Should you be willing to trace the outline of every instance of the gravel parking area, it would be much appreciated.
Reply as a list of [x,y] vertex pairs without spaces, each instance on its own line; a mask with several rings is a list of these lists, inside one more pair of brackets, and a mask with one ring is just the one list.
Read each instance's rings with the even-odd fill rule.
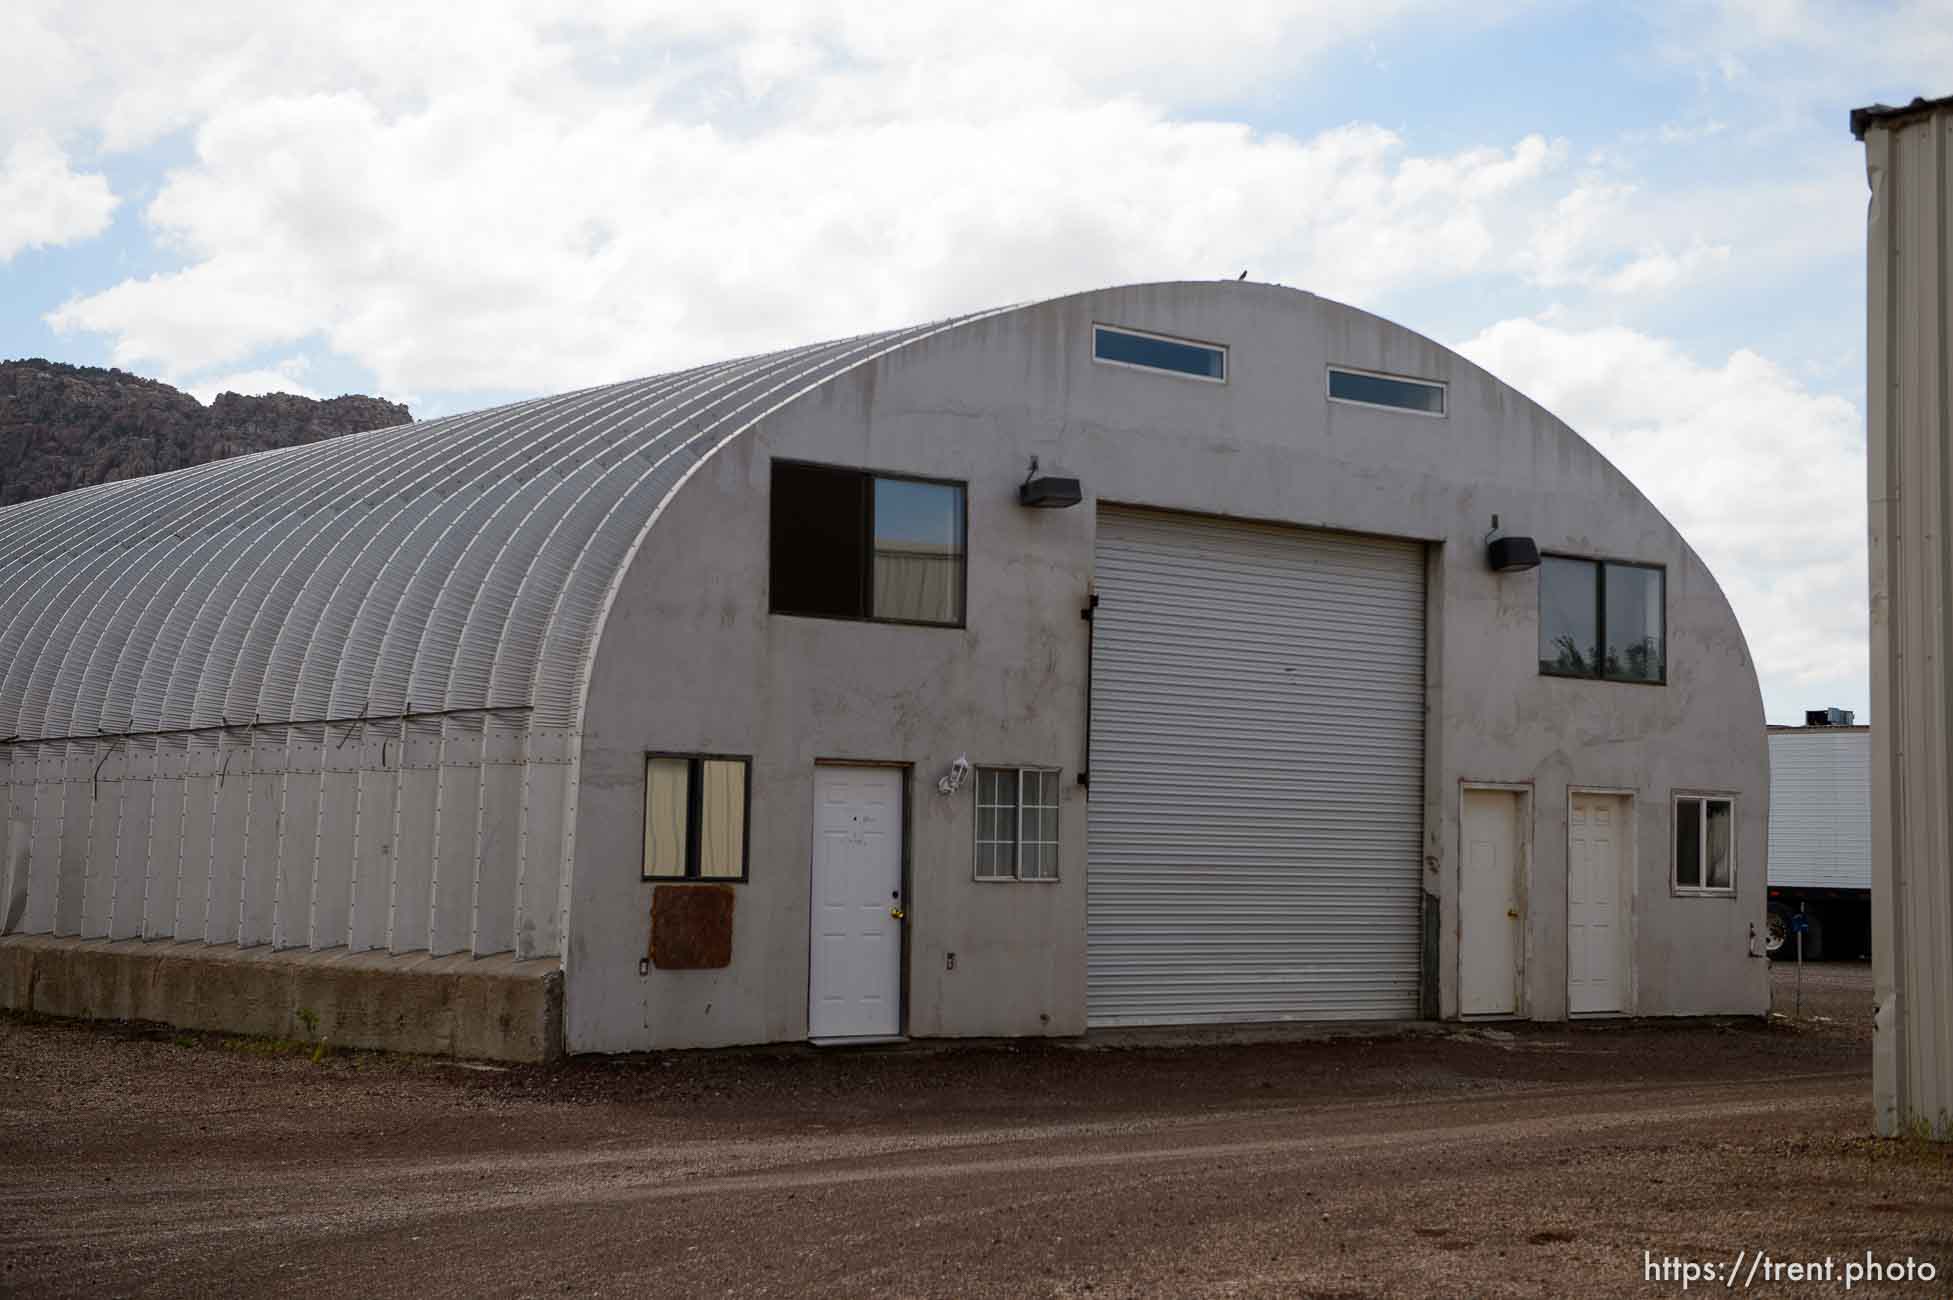
[[[1681,1283],[1646,1280],[1647,1256],[1730,1262],[1743,1250],[1785,1259],[1908,1256],[1953,1270],[1953,1155],[1934,1147],[1869,1139],[1869,972],[1859,967],[1805,968],[1806,1021],[1467,1028],[1312,1042],[1091,1049],[1045,1043],[825,1053],[799,1048],[575,1061],[552,1069],[490,1069],[380,1056],[283,1054],[258,1044],[134,1027],[0,1021],[0,1291],[28,1295],[352,1292],[364,1296],[563,1295],[1678,1295]],[[1765,1294],[1839,1294],[1841,1284],[1763,1288]],[[1943,1282],[1853,1293],[1946,1294]]]

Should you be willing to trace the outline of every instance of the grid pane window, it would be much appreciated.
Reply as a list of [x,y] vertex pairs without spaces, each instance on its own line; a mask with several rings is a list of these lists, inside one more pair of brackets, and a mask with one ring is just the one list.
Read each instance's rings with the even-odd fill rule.
[[1540,572],[1539,671],[1549,675],[1591,677],[1615,681],[1660,684],[1665,682],[1665,571],[1658,566],[1596,561],[1549,555],[1542,557]]
[[746,879],[749,827],[750,765],[748,759],[674,755],[649,755],[646,760],[643,879]]
[[1019,773],[1013,769],[979,768],[977,772],[977,873],[980,878],[1014,878],[1017,867],[1017,822]]
[[1057,772],[1028,770],[1021,774],[1022,814],[1020,878],[1029,879],[1056,879],[1058,864],[1057,815]]
[[1734,893],[1735,852],[1733,834],[1733,800],[1727,797],[1676,796],[1674,810],[1675,843],[1674,856],[1674,889],[1690,893]]
[[980,767],[976,769],[976,875],[980,879],[1056,880],[1059,866],[1058,827],[1059,773],[1053,769]]

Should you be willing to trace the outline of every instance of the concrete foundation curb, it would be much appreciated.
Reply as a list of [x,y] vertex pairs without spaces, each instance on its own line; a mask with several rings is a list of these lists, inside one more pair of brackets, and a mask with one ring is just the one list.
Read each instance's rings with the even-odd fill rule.
[[0,938],[0,1008],[73,1018],[151,1021],[185,1028],[302,1039],[313,1037],[300,1012],[316,1015],[317,1035],[337,1047],[524,1062],[548,1062],[562,1057],[562,972],[556,958],[517,961],[507,955],[490,957],[304,951],[191,943],[93,940],[19,935]]

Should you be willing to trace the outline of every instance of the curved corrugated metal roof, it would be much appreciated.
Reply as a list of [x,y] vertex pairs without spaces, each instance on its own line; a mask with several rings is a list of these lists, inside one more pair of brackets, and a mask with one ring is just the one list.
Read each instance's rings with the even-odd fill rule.
[[534,727],[574,726],[604,601],[660,506],[692,467],[745,427],[846,370],[973,317],[962,317],[198,466],[165,475],[95,486],[0,511],[0,740],[139,734],[226,725],[299,723],[454,710],[530,708]]

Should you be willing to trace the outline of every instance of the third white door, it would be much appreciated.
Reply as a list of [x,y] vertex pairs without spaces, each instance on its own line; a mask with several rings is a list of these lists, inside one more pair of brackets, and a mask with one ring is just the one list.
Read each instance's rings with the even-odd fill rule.
[[1569,802],[1568,865],[1568,1012],[1576,1015],[1627,1011],[1628,974],[1627,891],[1626,880],[1629,799],[1622,795],[1574,793]]

